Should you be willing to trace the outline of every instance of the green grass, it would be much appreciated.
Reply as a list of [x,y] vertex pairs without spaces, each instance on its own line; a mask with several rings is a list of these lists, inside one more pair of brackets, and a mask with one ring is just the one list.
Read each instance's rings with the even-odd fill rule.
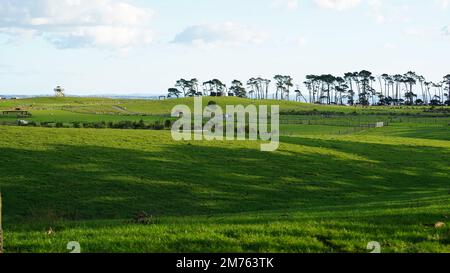
[[33,116],[29,118],[4,117],[0,117],[0,121],[7,121],[12,122],[18,120],[18,119],[23,120],[39,122],[61,122],[65,123],[78,122],[99,122],[103,121],[107,122],[112,121],[140,121],[141,119],[147,122],[152,122],[158,120],[162,121],[169,118],[164,117],[160,116],[149,116],[127,115],[115,115],[99,114],[81,113],[77,113],[69,111],[61,110],[34,110],[32,112]]
[[[160,101],[156,100],[124,100],[101,98],[33,98],[17,100],[6,100],[0,101],[0,109],[2,110],[17,107],[22,107],[31,111],[38,110],[61,109],[78,113],[105,114],[126,114],[130,115],[134,114],[145,115],[170,115],[171,109],[176,105],[185,104],[193,108],[193,98],[184,98]],[[256,100],[227,97],[217,98],[205,97],[203,100],[203,105],[207,105],[209,101],[213,101],[224,108],[227,105],[279,105],[282,112],[331,112],[349,114],[355,113],[360,114],[370,114],[385,115],[389,113],[399,115],[442,115],[439,113],[430,113],[426,111],[431,107],[416,107],[410,106],[388,107],[353,107],[326,105],[316,105],[289,101],[267,100]],[[448,111],[449,107],[436,107],[439,109]]]
[[[68,252],[65,245],[70,241],[80,241],[83,252],[367,252],[366,246],[369,241],[380,241],[383,252],[450,252],[450,127],[446,122],[407,118],[393,121],[388,127],[354,132],[347,126],[301,125],[283,125],[280,149],[273,153],[261,153],[259,143],[250,141],[174,142],[169,131],[66,129],[0,126],[0,189],[3,195],[5,246],[6,252]],[[62,110],[73,107],[88,107],[97,100],[37,99],[40,105],[33,118],[43,120],[53,116],[54,121],[97,118],[116,120],[134,118],[131,114],[103,113],[105,102],[100,99],[100,114]],[[133,222],[133,215],[143,211],[154,217],[152,223],[146,225]],[[138,105],[127,107],[127,111],[142,111]],[[447,225],[437,230],[433,224],[440,221]],[[361,115],[361,119],[373,121],[373,116]]]
[[[371,131],[345,136],[284,137],[280,150],[274,154],[261,153],[256,142],[175,143],[170,140],[169,132],[73,129],[54,129],[2,127],[1,133],[2,173],[1,187],[4,195],[6,250],[12,252],[64,252],[67,241],[79,240],[86,252],[139,252],[207,251],[296,252],[363,252],[368,241],[379,240],[387,252],[450,252],[449,228],[438,230],[431,226],[439,220],[449,224],[450,202],[449,169],[450,143],[443,140],[426,140],[418,138],[373,136]],[[132,216],[139,211],[146,211],[159,219],[158,223],[148,226],[130,223]],[[44,233],[50,227],[56,232],[52,236]]]
[[327,135],[342,135],[354,133],[358,132],[358,128],[352,128],[341,126],[317,125],[290,125],[280,124],[280,134],[283,136],[304,136]]

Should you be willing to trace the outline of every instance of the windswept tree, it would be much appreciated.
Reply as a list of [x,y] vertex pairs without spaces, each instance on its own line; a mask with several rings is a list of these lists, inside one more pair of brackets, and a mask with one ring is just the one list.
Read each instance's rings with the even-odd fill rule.
[[220,79],[213,79],[212,82],[214,90],[215,90],[216,96],[223,96],[227,93],[227,89],[226,85],[219,80]]
[[238,80],[233,80],[231,85],[230,90],[234,95],[234,96],[238,97],[245,98],[247,97],[247,93],[245,88],[242,82]]
[[287,99],[288,101],[290,97],[290,89],[294,86],[293,82],[293,78],[290,76],[285,76],[285,91]]
[[[419,82],[421,90],[422,98],[422,104],[428,104],[428,98],[426,93],[425,90],[424,84],[426,80],[424,76],[422,75],[417,75],[416,81],[417,80]],[[418,102],[419,101],[416,101],[416,105]]]
[[399,74],[397,74],[393,76],[394,86],[395,84],[394,102],[395,105],[399,105],[402,103],[401,90],[402,83],[404,82],[404,76]]
[[179,98],[179,96],[180,96],[182,92],[180,91],[176,88],[169,88],[168,91],[168,97],[170,98],[174,97]]
[[252,78],[247,81],[247,85],[251,90],[253,95],[254,94],[255,94],[255,98],[258,99],[268,99],[269,87],[271,82],[269,79],[265,79],[260,77],[256,78]]
[[[289,100],[291,89],[295,92],[295,100],[318,104],[357,105],[367,106],[372,105],[386,106],[395,105],[431,105],[435,106],[450,105],[450,74],[444,76],[444,81],[435,83],[426,80],[423,76],[411,71],[404,74],[389,75],[385,73],[377,76],[366,70],[358,72],[349,72],[340,77],[331,74],[313,75],[308,75],[303,83],[307,90],[304,95],[298,84],[295,90],[292,76],[278,74],[274,76],[275,91],[273,95],[274,99]],[[185,97],[200,96],[226,96],[247,97],[257,99],[269,99],[271,80],[260,77],[254,77],[243,83],[238,80],[233,80],[230,89],[217,78],[203,83],[203,92],[199,92],[199,82],[196,78],[189,80],[181,79],[177,81],[175,87],[168,90],[170,97],[179,97],[182,93]]]
[[446,92],[447,100],[445,103],[447,106],[450,106],[450,74],[449,74],[445,76],[444,77],[444,83],[446,84],[446,88],[447,94]]
[[322,99],[326,99],[326,104],[328,104],[328,105],[332,103],[331,96],[332,98],[331,93],[334,88],[335,80],[336,82],[336,77],[330,74],[325,74],[321,76],[320,75],[320,79],[323,83],[323,91],[325,91],[326,95],[322,95],[321,98]]
[[426,96],[427,98],[425,103],[428,105],[431,104],[431,101],[433,98],[431,94],[431,90],[433,85],[433,82],[431,81],[425,81],[424,84]]
[[354,75],[354,73],[350,72],[346,73],[345,72],[344,78],[347,82],[348,90],[347,101],[350,106],[354,105],[354,100],[355,92],[353,82],[355,78]]
[[306,87],[308,91],[309,95],[309,103],[313,103],[314,99],[313,90],[313,83],[312,79],[308,78],[309,77],[313,75],[307,75],[306,77],[307,79],[303,83]]
[[202,94],[202,92],[199,92],[199,83],[198,79],[194,78],[190,80],[189,85],[190,83],[189,89],[188,96],[201,96]]
[[213,82],[211,81],[205,81],[207,82],[203,82],[203,94],[206,96],[211,96],[211,94],[214,90],[213,89]]
[[191,82],[188,80],[182,78],[176,82],[175,87],[180,88],[182,90],[184,98],[185,97],[186,97],[189,90],[190,90],[191,86]]
[[349,87],[345,79],[341,77],[336,77],[335,96],[335,103],[340,105],[344,105],[344,99],[348,97],[347,92],[348,94]]
[[217,79],[212,79],[214,80],[207,81],[203,83],[204,90],[204,94],[205,93],[210,96],[223,96],[226,94],[227,90],[226,85],[219,80]]
[[372,92],[373,94],[373,89],[371,84],[374,78],[371,72],[366,70],[362,70],[362,71],[358,73],[359,83],[360,81],[361,87],[361,92],[359,92],[359,104],[364,106],[368,106],[370,103],[370,99]]
[[198,80],[194,78],[194,79],[189,80],[183,79],[178,80],[175,85],[175,86],[177,89],[177,90],[181,89],[184,97],[188,97],[201,96],[202,94],[198,89]]
[[[275,75],[274,77],[276,88],[275,100],[279,98],[279,94],[283,94],[284,92],[284,76],[280,75]],[[281,96],[282,98],[282,95]]]
[[262,84],[263,90],[265,94],[265,99],[269,99],[269,89],[271,81],[270,79],[262,79]]
[[275,75],[274,78],[276,86],[276,99],[278,99],[280,93],[280,97],[283,101],[285,98],[289,99],[289,97],[290,89],[294,86],[293,82],[293,78],[291,76]]
[[323,84],[321,78],[321,76],[315,75],[308,75],[306,76],[307,80],[307,85],[311,84],[310,85],[311,87],[312,99],[312,103],[320,103],[321,91],[322,90],[321,88]]
[[390,96],[390,85],[389,83],[390,79],[390,75],[389,75],[385,73],[380,76],[380,83],[383,87],[383,84],[381,84],[381,79],[383,80],[384,86],[384,93],[383,90],[381,92],[383,93],[384,97],[389,98]]
[[251,90],[251,94],[254,94],[256,99],[261,99],[261,88],[262,88],[260,84],[260,78],[251,78],[247,81],[247,85]]
[[430,104],[434,106],[437,106],[442,105],[442,98],[441,93],[442,83],[433,83],[432,86],[434,90],[434,94]]
[[406,73],[403,78],[403,82],[405,85],[406,92],[405,93],[405,97],[407,100],[406,104],[407,103],[409,105],[413,105],[414,103],[414,98],[418,96],[413,92],[413,86],[416,85],[417,81],[417,74],[414,72],[410,71]]

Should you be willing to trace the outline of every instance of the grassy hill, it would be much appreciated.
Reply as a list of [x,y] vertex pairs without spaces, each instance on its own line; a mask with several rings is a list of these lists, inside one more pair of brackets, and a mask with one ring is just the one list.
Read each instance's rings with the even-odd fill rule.
[[[3,193],[5,248],[7,252],[67,252],[66,246],[69,241],[79,241],[84,252],[366,252],[367,243],[374,240],[381,243],[383,252],[450,252],[450,126],[450,119],[419,118],[399,116],[388,127],[343,133],[340,126],[314,125],[283,125],[280,149],[273,153],[260,153],[258,141],[174,142],[168,131],[54,128],[0,126],[0,189]],[[0,102],[0,108],[21,106],[29,108],[36,118],[68,121],[74,119],[118,119],[143,118],[131,113],[166,114],[174,104],[193,102],[189,99],[165,101],[121,101],[104,99],[54,98],[38,98],[25,100]],[[340,112],[360,111],[361,118],[373,120],[365,108],[308,105],[288,102],[281,104],[282,109],[336,109]],[[218,104],[233,103],[256,103],[250,100],[214,99]],[[423,112],[423,108],[400,108],[396,111]],[[444,228],[434,228],[437,222],[446,223]],[[393,110],[380,110],[382,114],[391,115]]]
[[[165,100],[160,101],[156,100],[122,100],[102,98],[63,98],[45,97],[43,98],[33,98],[17,100],[8,100],[0,101],[0,110],[8,109],[18,107],[38,113],[43,110],[61,110],[74,113],[83,114],[148,115],[170,115],[171,110],[175,105],[184,104],[193,107],[194,98],[185,98]],[[400,114],[407,115],[420,114],[424,115],[429,114],[437,115],[441,112],[428,112],[429,107],[400,106],[398,107],[356,107],[325,105],[316,105],[289,101],[267,100],[256,100],[228,97],[217,98],[206,97],[202,99],[205,107],[209,101],[213,101],[224,108],[227,105],[279,105],[282,112],[298,111],[299,112],[322,112],[372,114]],[[450,114],[450,107],[438,107],[448,115]]]

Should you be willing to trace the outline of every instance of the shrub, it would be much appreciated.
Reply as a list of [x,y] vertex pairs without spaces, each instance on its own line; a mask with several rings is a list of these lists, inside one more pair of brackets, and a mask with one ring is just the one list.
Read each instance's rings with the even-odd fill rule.
[[159,223],[159,219],[145,212],[139,212],[133,216],[132,222],[137,224],[148,225],[152,225],[157,224]]
[[165,120],[164,125],[164,126],[166,129],[170,129],[172,126],[172,121],[170,120]]
[[133,122],[129,121],[122,121],[118,123],[116,128],[121,129],[133,129],[134,125],[133,127]]
[[138,122],[134,122],[133,125],[133,129],[146,129],[146,126],[143,120],[142,119]]
[[106,122],[104,121],[100,121],[102,122],[97,122],[93,123],[93,127],[97,129],[103,129],[107,127],[106,124]]

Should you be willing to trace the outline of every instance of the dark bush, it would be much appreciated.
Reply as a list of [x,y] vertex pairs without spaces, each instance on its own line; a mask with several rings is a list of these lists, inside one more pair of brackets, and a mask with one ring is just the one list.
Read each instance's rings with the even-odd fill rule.
[[159,224],[159,219],[156,217],[145,212],[140,212],[136,214],[135,214],[132,219],[132,222],[136,224],[149,225]]
[[145,124],[143,120],[142,119],[138,122],[134,122],[133,125],[133,129],[147,129]]
[[164,125],[164,126],[166,129],[170,129],[172,126],[172,121],[170,120],[165,120]]

